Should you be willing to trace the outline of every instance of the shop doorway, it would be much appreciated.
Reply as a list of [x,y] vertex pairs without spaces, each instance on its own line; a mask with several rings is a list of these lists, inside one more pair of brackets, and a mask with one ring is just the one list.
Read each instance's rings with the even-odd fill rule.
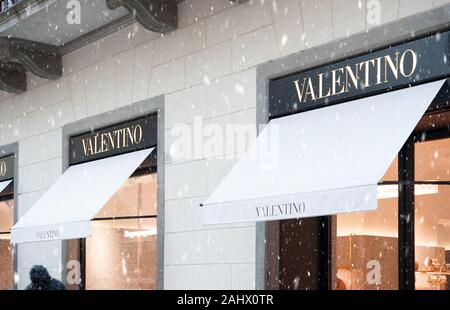
[[327,290],[330,286],[330,259],[331,255],[330,248],[330,235],[331,231],[330,222],[330,217],[315,217],[271,222],[268,226],[268,233],[269,239],[267,256],[268,260],[267,285],[269,289],[292,290]]

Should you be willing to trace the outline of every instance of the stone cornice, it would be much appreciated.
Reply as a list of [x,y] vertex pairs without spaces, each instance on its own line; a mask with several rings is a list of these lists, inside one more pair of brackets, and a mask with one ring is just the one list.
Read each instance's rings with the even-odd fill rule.
[[62,75],[62,57],[57,47],[50,45],[32,41],[21,39],[5,37],[0,37],[0,89],[9,92],[19,94],[25,92],[27,88],[26,70],[42,78],[49,79],[59,79]]
[[[178,25],[178,1],[174,0],[106,0],[107,7],[112,10],[116,9],[121,6],[122,6],[128,10],[142,26],[151,31],[162,33],[166,33],[175,30]],[[224,1],[228,1],[240,4],[243,3],[248,2],[248,0],[222,0]]]
[[128,10],[144,28],[155,32],[166,33],[175,30],[178,24],[178,7],[176,1],[172,0],[106,0],[107,6],[112,10],[122,6]]

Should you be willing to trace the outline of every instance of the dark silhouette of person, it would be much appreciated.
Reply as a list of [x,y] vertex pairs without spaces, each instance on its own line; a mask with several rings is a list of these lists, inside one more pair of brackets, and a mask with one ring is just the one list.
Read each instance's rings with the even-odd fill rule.
[[45,267],[40,265],[37,265],[32,267],[30,271],[30,277],[31,283],[26,288],[26,290],[66,290],[65,285],[60,281],[51,277],[48,271]]

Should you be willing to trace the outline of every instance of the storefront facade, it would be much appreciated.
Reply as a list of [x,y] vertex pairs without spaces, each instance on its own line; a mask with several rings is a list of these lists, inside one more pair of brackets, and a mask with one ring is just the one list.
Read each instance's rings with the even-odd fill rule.
[[[108,202],[97,214],[92,223],[98,227],[92,227],[97,238],[87,238],[79,240],[73,240],[63,243],[64,253],[63,262],[80,262],[80,277],[78,280],[75,274],[65,274],[75,280],[70,289],[160,289],[163,282],[164,224],[164,173],[158,173],[158,166],[164,165],[164,98],[160,96],[130,107],[125,107],[110,113],[101,114],[63,127],[65,167],[113,157],[121,154],[125,155],[151,148],[152,151]],[[115,137],[108,142],[98,143],[102,137]],[[123,274],[123,261],[129,270]],[[96,124],[98,130],[92,131],[92,124]],[[122,242],[118,234],[123,234],[125,238]],[[113,265],[115,269],[112,273],[108,267]],[[105,251],[98,251],[98,247],[103,247]],[[99,265],[105,265],[103,269],[99,270]],[[109,247],[104,246],[105,242]]]
[[[211,125],[224,130],[229,125],[248,125],[267,124],[273,109],[269,95],[270,81],[297,72],[305,72],[379,50],[445,31],[449,26],[449,8],[445,1],[380,1],[380,20],[375,23],[367,16],[371,12],[370,1],[311,1],[251,1],[238,5],[219,0],[187,0],[179,4],[179,29],[166,36],[146,31],[138,24],[133,24],[98,39],[98,35],[63,55],[63,78],[51,82],[29,75],[28,90],[22,95],[5,95],[0,103],[0,145],[17,143],[20,154],[14,180],[19,204],[15,201],[17,220],[25,215],[70,166],[77,166],[71,161],[70,140],[74,137],[143,118],[149,115],[156,115],[157,184],[156,213],[143,215],[157,220],[157,241],[151,256],[156,260],[151,288],[175,289],[335,288],[337,280],[333,274],[340,272],[335,262],[322,262],[318,278],[327,280],[311,284],[293,284],[290,275],[281,280],[280,264],[296,265],[296,258],[289,259],[289,245],[282,249],[271,241],[278,235],[289,236],[296,224],[282,228],[276,222],[260,223],[250,222],[204,226],[201,204],[207,200],[257,135],[250,130],[243,145],[227,148],[228,142],[217,152],[207,153],[204,149],[211,141]],[[58,240],[19,244],[16,253],[17,289],[23,289],[28,283],[28,272],[35,263],[45,265],[54,277],[67,281],[78,268],[82,275],[81,283],[86,287],[86,260],[90,257],[87,250],[83,257],[73,255],[74,248],[83,253],[81,245]],[[335,216],[305,223],[309,233],[326,223],[330,229],[324,238],[328,256],[334,259],[345,241],[330,236],[345,237],[338,232],[342,223],[360,220]],[[411,288],[412,266],[407,264],[403,280],[394,275],[392,288]],[[200,127],[200,138],[187,149],[180,149],[180,133],[190,132],[194,136]],[[406,248],[412,244],[410,227],[405,228],[397,231]],[[321,241],[312,237],[311,253],[321,247]],[[385,217],[397,218],[400,211],[393,211]],[[148,220],[132,214],[133,220],[141,221]],[[293,111],[280,111],[278,116],[287,115]],[[387,180],[394,186],[399,177]],[[278,250],[285,252],[277,263]],[[338,274],[339,279],[347,281],[346,275]],[[122,266],[111,266],[111,270],[121,270]],[[392,257],[400,257],[397,247]],[[203,150],[196,152],[196,144]],[[350,288],[375,288],[354,286]],[[72,261],[81,261],[79,266]]]
[[[371,48],[371,53],[355,52],[354,57],[344,56],[331,63],[324,62],[298,69],[295,57],[261,66],[258,80],[267,107],[261,118],[268,120],[279,119],[299,113],[336,107],[335,118],[350,121],[338,106],[353,101],[371,106],[369,102],[359,99],[369,96],[381,101],[384,93],[421,84],[426,88],[427,83],[439,80],[435,94],[430,97],[425,114],[419,122],[378,184],[377,211],[351,213],[326,210],[326,200],[323,199],[323,215],[337,213],[338,215],[311,218],[306,209],[300,210],[306,218],[298,220],[273,221],[263,224],[258,224],[261,234],[265,233],[267,244],[260,250],[266,253],[264,280],[266,287],[276,289],[448,289],[446,238],[444,221],[436,213],[446,209],[445,205],[440,207],[438,201],[445,201],[446,167],[439,155],[444,152],[448,129],[444,120],[448,104],[448,64],[447,60],[448,44],[447,31],[434,35],[425,34],[416,38]],[[390,60],[390,53],[395,53],[399,71],[388,76],[390,64],[382,65],[382,60]],[[349,71],[364,67],[366,62],[373,63],[373,74],[363,72],[355,73]],[[324,130],[327,118],[323,112],[323,119],[316,119],[317,131]],[[374,31],[359,38],[367,42],[372,34],[376,36],[381,34]],[[405,100],[410,102],[423,100],[418,96]],[[354,117],[361,118],[360,110],[354,109]],[[376,118],[376,107],[372,105],[373,113],[371,117]],[[329,152],[336,152],[336,145],[331,145]],[[412,56],[408,61],[404,58],[405,52]],[[410,71],[400,68],[406,63]],[[330,44],[328,49],[334,51],[334,44]],[[420,69],[420,63],[425,64],[425,69]],[[377,63],[384,68],[377,70]],[[369,163],[376,164],[367,156]],[[333,140],[337,145],[343,141]],[[388,126],[380,121],[379,126]],[[432,260],[435,266],[427,265]],[[355,157],[354,165],[359,166]],[[435,53],[435,57],[427,58]]]

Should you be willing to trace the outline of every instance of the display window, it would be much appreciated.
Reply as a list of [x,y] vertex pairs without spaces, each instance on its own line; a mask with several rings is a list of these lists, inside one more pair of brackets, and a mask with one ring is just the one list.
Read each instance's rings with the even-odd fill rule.
[[[415,185],[414,216],[414,244],[415,288],[419,290],[450,290],[450,284],[450,133],[447,126],[442,127],[443,123],[448,123],[444,120],[448,117],[448,113],[438,113],[426,119],[433,124],[430,134],[423,133],[414,144],[414,181]],[[426,191],[427,195],[418,195],[418,191]],[[442,128],[434,128],[437,126]]]
[[[367,212],[337,215],[336,254],[336,289],[398,289],[399,274],[399,262],[412,269],[403,279],[403,287],[420,290],[450,290],[450,151],[449,112],[429,113],[423,117],[416,128],[412,141],[405,143],[403,158],[409,158],[410,164],[404,165],[406,170],[403,186],[404,196],[413,198],[399,201],[398,176],[398,157],[392,164],[380,185],[378,208],[375,212]],[[399,239],[399,226],[404,237]],[[403,210],[399,217],[399,208]],[[408,248],[408,243],[414,246]]]
[[354,290],[358,289],[363,290],[374,289],[391,290],[398,289],[398,172],[398,159],[395,159],[383,178],[378,190],[378,209],[372,212],[358,212],[346,214],[340,214],[335,217],[336,223],[336,234],[334,238],[335,254],[336,289],[342,290],[347,289]]
[[92,235],[83,241],[81,252],[84,257],[84,285],[87,290],[121,289],[148,290],[156,289],[157,265],[157,173],[147,168],[147,173],[142,174],[145,168],[141,168],[141,172],[131,176],[128,180],[101,210],[93,220],[92,225]]

